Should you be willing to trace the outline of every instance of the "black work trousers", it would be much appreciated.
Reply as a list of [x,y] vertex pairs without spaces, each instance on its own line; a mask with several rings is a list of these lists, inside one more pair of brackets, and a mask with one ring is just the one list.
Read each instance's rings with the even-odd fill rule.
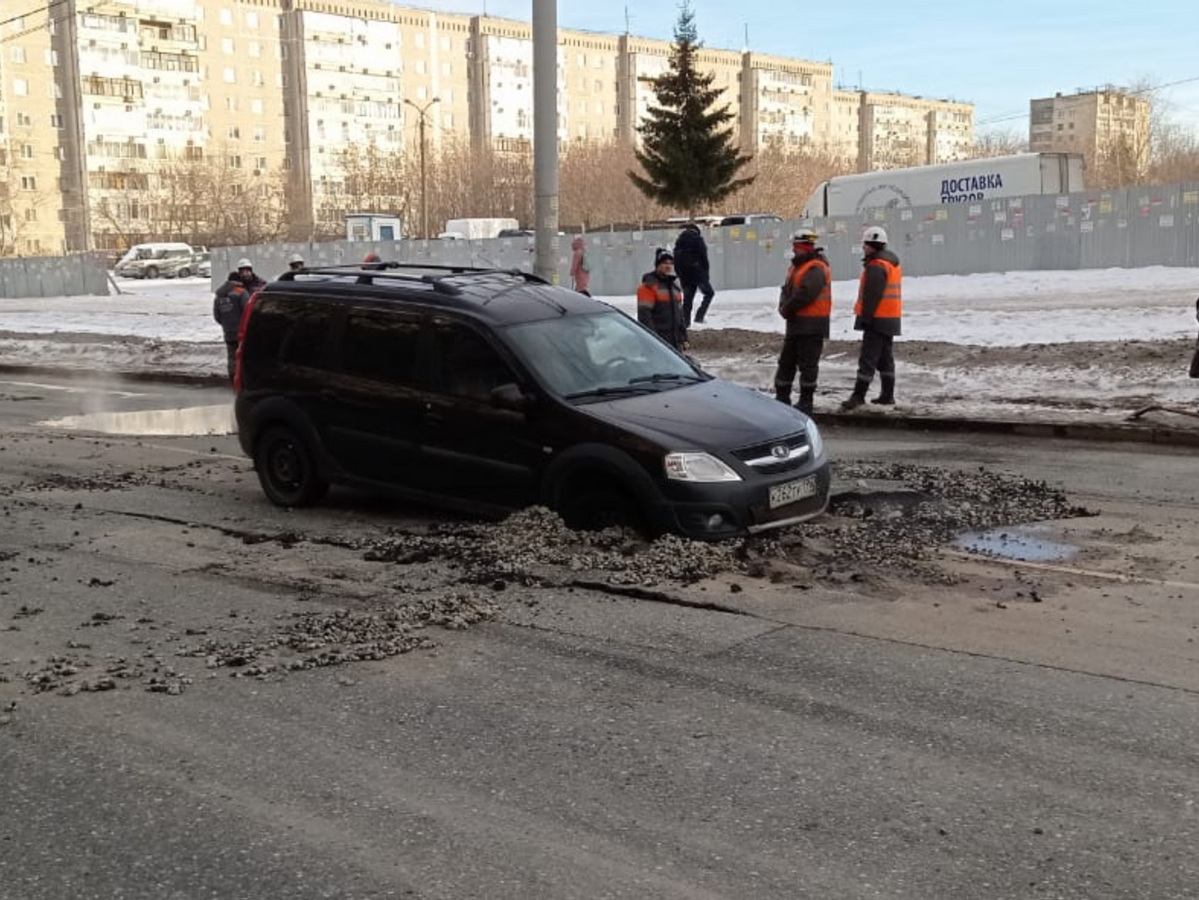
[[686,326],[690,327],[692,320],[693,301],[697,291],[702,294],[703,300],[699,312],[701,320],[714,296],[714,290],[708,280],[694,282],[679,278],[683,291],[683,299],[684,319]]
[[817,386],[820,362],[825,338],[820,335],[790,335],[785,338],[778,362],[775,378],[775,396],[788,402],[797,370],[800,378],[800,391],[813,393]]
[[893,336],[867,330],[863,332],[859,356],[856,390],[864,395],[877,371],[882,380],[895,381],[895,366],[893,354]]
[[226,340],[228,375],[231,383],[234,381],[236,368],[236,359],[239,342],[236,340]]

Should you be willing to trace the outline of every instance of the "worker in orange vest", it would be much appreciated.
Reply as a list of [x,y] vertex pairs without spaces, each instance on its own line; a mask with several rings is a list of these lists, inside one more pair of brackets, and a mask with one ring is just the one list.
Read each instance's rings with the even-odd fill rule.
[[898,256],[886,249],[887,233],[881,226],[866,228],[863,238],[864,259],[858,297],[854,309],[855,318],[854,329],[863,332],[856,381],[852,395],[840,405],[843,410],[852,410],[862,405],[876,370],[880,379],[880,394],[870,402],[887,405],[894,405],[895,369],[893,353],[893,338],[901,334],[902,306],[902,269]]
[[792,235],[793,258],[780,293],[778,309],[780,315],[786,322],[786,332],[775,376],[775,396],[781,402],[790,404],[794,379],[798,368],[800,393],[796,408],[808,415],[812,413],[824,341],[829,337],[832,300],[832,278],[830,266],[822,248],[815,246],[818,236],[812,228],[805,226]]

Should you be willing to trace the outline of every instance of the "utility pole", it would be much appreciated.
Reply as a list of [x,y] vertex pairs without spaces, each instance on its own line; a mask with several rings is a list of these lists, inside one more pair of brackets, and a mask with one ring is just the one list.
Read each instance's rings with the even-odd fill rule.
[[535,274],[552,283],[557,279],[557,241],[559,205],[558,184],[557,47],[557,0],[533,0],[534,185],[535,193]]
[[419,156],[421,188],[422,239],[429,239],[428,218],[426,166],[426,117],[429,110],[433,105],[439,102],[439,98],[434,97],[422,107],[405,97],[403,102],[417,110],[419,117]]

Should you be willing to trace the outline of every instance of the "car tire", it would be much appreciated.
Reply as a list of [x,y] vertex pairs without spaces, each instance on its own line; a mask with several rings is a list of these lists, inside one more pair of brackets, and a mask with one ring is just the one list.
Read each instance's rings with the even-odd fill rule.
[[261,486],[268,499],[279,507],[302,507],[316,504],[329,489],[329,482],[320,476],[315,456],[307,442],[294,430],[287,426],[272,426],[264,432],[255,445],[254,464]]
[[144,277],[148,279],[154,279],[159,277],[159,269],[153,265],[144,269]]
[[190,269],[186,267],[182,267],[177,273],[177,278],[185,278],[190,277],[192,273]]
[[644,535],[649,532],[642,512],[631,494],[615,481],[588,477],[585,482],[582,478],[572,479],[573,483],[565,488],[560,495],[559,511],[566,525],[573,530],[593,531],[611,527],[624,527],[631,528]]

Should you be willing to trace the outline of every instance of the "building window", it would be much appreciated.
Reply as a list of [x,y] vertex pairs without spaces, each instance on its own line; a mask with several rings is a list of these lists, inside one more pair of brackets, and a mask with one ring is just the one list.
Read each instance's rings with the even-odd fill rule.
[[20,157],[23,159],[34,159],[34,149],[32,145],[26,144],[22,144],[20,151]]
[[420,75],[426,75],[426,64],[424,60],[420,60],[416,62],[416,73]]
[[37,210],[33,207],[25,209],[25,222],[37,222]]
[[234,169],[240,169],[242,166],[242,159],[240,155],[231,155],[228,159],[229,168]]
[[50,119],[51,128],[62,129],[64,126],[64,120],[62,115],[58,114],[51,114]]
[[32,127],[32,119],[30,115],[19,111],[16,115],[16,124],[20,127]]
[[259,42],[255,41],[250,41],[247,48],[248,57],[257,58],[261,56],[261,46]]
[[263,74],[260,70],[252,70],[251,77],[252,84],[255,86],[263,86],[265,82]]
[[234,39],[226,37],[221,39],[221,49],[223,54],[230,55],[235,53]]
[[248,28],[257,29],[259,26],[259,18],[257,12],[246,12],[246,25]]
[[231,140],[240,140],[240,126],[229,126],[227,130],[227,138]]
[[256,115],[261,115],[263,112],[263,102],[261,98],[253,98],[251,101],[251,112]]
[[228,84],[232,84],[236,83],[236,72],[234,68],[230,67],[224,67],[223,72],[223,81]]
[[226,111],[236,112],[238,109],[238,98],[234,96],[226,96],[225,101]]
[[268,167],[267,157],[263,156],[255,157],[255,169],[261,171],[265,171]]
[[15,64],[22,64],[26,62],[25,48],[18,46],[11,47],[10,59]]
[[36,191],[36,176],[21,176],[21,190],[26,191]]
[[229,9],[221,8],[219,16],[219,20],[222,25],[231,25],[233,21],[232,17],[232,13]]
[[253,131],[253,141],[257,143],[261,143],[265,142],[265,128],[261,127],[255,127]]
[[24,79],[14,79],[13,84],[13,92],[15,96],[28,96],[28,82]]

